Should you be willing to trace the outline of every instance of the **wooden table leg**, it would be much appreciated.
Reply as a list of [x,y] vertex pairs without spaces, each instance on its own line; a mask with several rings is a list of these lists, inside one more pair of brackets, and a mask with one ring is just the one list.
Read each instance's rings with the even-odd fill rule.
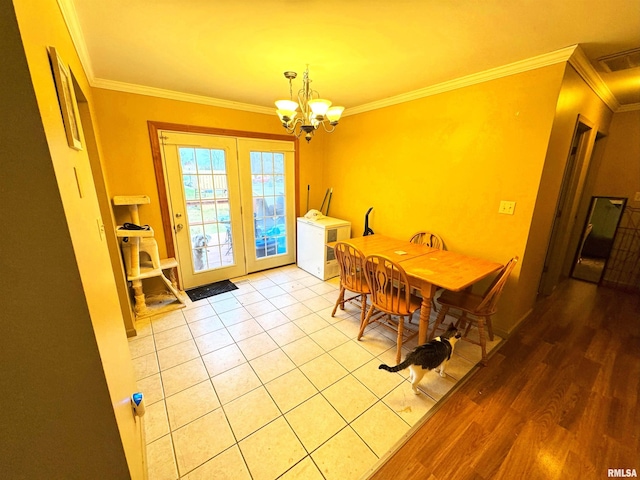
[[421,286],[422,304],[421,302],[418,342],[419,345],[426,343],[428,336],[428,332],[431,309],[431,300],[435,292],[435,288],[431,283],[423,282]]

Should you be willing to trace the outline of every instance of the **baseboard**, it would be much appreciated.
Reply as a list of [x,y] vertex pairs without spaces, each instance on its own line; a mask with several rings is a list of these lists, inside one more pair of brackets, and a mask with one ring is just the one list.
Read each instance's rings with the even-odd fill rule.
[[494,327],[494,333],[499,336],[507,340],[519,327],[533,311],[533,307],[530,309],[518,319],[513,328],[509,331],[507,331]]

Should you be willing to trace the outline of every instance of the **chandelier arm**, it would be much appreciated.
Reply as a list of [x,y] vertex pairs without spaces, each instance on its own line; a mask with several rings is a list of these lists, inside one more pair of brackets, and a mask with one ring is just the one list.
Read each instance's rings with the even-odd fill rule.
[[[330,123],[325,120],[324,119],[321,123],[326,133],[332,133],[335,129],[335,125],[331,125]],[[327,128],[327,124],[328,122],[330,126],[328,127]]]
[[300,134],[301,133],[296,133],[296,127],[303,124],[303,122],[300,118],[296,118],[295,120],[291,122],[290,121],[288,125],[285,125],[285,130],[286,128],[287,133],[292,134],[299,138]]

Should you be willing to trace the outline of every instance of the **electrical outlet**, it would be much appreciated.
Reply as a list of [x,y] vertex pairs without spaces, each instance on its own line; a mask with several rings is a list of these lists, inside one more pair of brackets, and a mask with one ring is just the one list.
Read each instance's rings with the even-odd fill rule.
[[516,202],[512,201],[502,201],[500,202],[499,213],[502,214],[512,215],[514,214],[515,206]]

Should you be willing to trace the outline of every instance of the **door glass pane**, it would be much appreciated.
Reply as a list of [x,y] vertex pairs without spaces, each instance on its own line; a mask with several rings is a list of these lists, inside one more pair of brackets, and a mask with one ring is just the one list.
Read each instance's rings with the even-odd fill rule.
[[179,147],[179,153],[185,197],[187,205],[187,219],[191,241],[192,257],[194,272],[198,272],[235,265],[233,249],[229,202],[225,150],[218,149]]
[[287,253],[287,230],[285,212],[286,199],[285,192],[284,157],[283,153],[261,152],[253,151],[250,153],[251,163],[255,248],[256,258],[263,258]]

